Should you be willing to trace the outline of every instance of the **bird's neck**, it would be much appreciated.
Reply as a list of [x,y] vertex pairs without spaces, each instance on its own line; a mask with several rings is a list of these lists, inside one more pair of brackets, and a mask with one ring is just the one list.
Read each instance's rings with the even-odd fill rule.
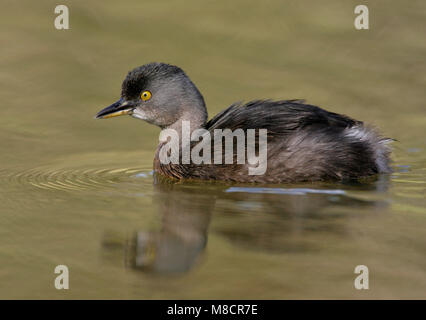
[[[170,163],[166,164],[162,164],[159,157],[161,148],[167,143],[176,144],[174,147],[178,148],[179,152],[179,158],[181,159],[183,147],[184,148],[188,147],[191,143],[191,136],[193,131],[204,127],[207,119],[207,112],[205,107],[203,105],[203,108],[193,109],[189,112],[182,112],[181,117],[174,123],[162,129],[162,133],[160,135],[160,142],[157,148],[154,160],[154,171],[168,177],[172,177],[180,179],[184,177],[184,172],[183,174],[184,167],[181,163],[177,164]],[[168,138],[164,139],[166,137],[175,137],[170,140]],[[174,131],[171,134],[169,130]]]
[[172,124],[162,129],[170,129],[175,130],[178,134],[181,139],[182,136],[182,129],[189,129],[189,135],[195,130],[204,127],[207,119],[207,112],[205,106],[199,108],[190,110],[184,110],[178,120]]

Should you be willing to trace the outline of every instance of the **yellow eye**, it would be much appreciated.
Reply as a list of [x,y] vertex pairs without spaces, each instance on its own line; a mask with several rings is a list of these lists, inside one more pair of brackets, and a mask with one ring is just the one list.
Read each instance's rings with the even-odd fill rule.
[[151,92],[146,90],[147,91],[143,91],[141,95],[141,99],[144,101],[146,101],[150,99],[152,95],[151,96]]

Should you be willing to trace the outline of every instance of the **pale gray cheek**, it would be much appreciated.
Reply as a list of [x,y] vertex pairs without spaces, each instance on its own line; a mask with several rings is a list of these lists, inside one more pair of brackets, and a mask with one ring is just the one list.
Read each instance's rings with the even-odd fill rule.
[[158,123],[158,119],[157,118],[153,112],[149,110],[143,110],[139,108],[135,108],[132,114],[132,117],[142,120],[155,125],[159,125],[162,123]]
[[147,120],[148,118],[148,116],[146,112],[138,108],[134,109],[134,110],[132,114],[132,117],[137,118],[143,120]]

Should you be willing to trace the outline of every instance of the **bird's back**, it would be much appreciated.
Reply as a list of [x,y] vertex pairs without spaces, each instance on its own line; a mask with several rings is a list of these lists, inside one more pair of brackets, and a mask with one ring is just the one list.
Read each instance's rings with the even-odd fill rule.
[[284,100],[280,101],[264,100],[256,100],[244,104],[237,103],[232,105],[215,116],[205,125],[208,130],[228,128],[232,130],[240,128],[245,129],[249,128],[254,129],[268,129],[268,132],[283,135],[291,134],[296,130],[304,128],[308,126],[345,128],[363,123],[362,122],[354,120],[346,116],[330,112],[316,106],[305,104],[303,100]]

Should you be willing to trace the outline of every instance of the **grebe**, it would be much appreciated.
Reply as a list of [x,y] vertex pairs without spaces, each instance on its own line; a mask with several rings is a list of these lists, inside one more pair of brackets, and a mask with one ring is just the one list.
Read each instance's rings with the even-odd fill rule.
[[98,113],[95,118],[108,118],[126,114],[158,126],[162,129],[173,129],[180,134],[184,122],[189,121],[191,133],[197,129],[204,129],[213,134],[215,129],[241,129],[245,132],[249,129],[267,129],[267,164],[265,173],[260,175],[248,175],[249,164],[234,163],[230,164],[184,163],[162,163],[159,156],[161,148],[166,142],[159,143],[154,160],[154,172],[175,179],[188,179],[221,180],[239,182],[279,183],[292,182],[338,180],[353,180],[391,171],[389,165],[390,148],[389,143],[392,139],[381,137],[375,129],[346,116],[330,112],[316,106],[305,104],[303,100],[284,100],[280,101],[264,100],[251,101],[245,104],[235,103],[208,121],[208,115],[203,97],[197,88],[180,67],[162,63],[150,63],[136,68],[129,72],[122,85],[121,99]]

